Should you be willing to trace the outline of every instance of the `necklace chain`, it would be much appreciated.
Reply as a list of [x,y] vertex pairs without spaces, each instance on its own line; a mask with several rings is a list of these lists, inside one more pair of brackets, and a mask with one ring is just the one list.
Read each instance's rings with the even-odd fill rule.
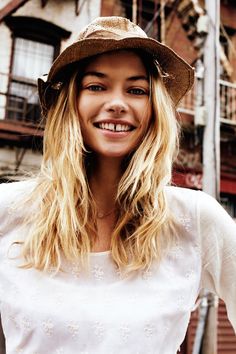
[[98,211],[100,212],[97,212],[97,217],[98,219],[102,219],[112,214],[115,210],[115,208],[111,209],[110,211],[106,213],[102,212]]

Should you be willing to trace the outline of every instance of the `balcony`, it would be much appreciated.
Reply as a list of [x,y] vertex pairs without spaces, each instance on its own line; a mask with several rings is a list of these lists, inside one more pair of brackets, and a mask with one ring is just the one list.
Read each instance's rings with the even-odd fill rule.
[[26,80],[19,77],[13,77],[6,74],[0,73],[0,139],[9,143],[17,142],[19,145],[30,143],[34,137],[39,138],[43,136],[43,129],[40,125],[40,110],[37,93],[37,84],[31,80]]
[[236,126],[236,84],[231,83],[226,81],[220,80],[220,114],[221,122],[223,123],[227,123]]
[[[222,80],[219,80],[220,88],[220,119],[221,123],[225,123],[232,126],[236,126],[236,84]],[[196,102],[203,100],[201,95],[202,91],[202,82],[198,83],[196,79],[193,87],[185,97],[184,97],[180,103],[178,111],[181,113],[185,113],[194,116],[195,114],[196,108],[198,105],[201,106],[201,102]]]

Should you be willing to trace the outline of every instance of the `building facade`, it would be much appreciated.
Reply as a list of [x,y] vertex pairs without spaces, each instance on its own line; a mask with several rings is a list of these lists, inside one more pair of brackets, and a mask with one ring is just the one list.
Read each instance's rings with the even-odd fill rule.
[[37,93],[37,78],[47,73],[54,59],[64,48],[75,40],[78,32],[101,13],[101,0],[81,1],[69,0],[65,1],[59,0],[49,0],[11,1],[1,0],[0,5],[0,177],[1,181],[11,179],[15,180],[28,173],[30,174],[38,171],[41,161],[43,126],[40,115],[40,111]]

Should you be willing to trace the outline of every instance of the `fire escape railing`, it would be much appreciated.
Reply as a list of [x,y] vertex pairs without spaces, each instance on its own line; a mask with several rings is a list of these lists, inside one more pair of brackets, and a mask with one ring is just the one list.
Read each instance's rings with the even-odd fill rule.
[[222,80],[220,80],[220,114],[221,122],[228,123],[232,123],[230,124],[236,125],[236,84],[232,83]]
[[[236,84],[223,80],[219,80],[220,90],[220,119],[222,123],[228,123],[226,124],[236,125]],[[185,97],[181,100],[178,111],[184,113],[194,115],[196,110],[197,86],[199,83],[196,79],[193,87]]]
[[25,123],[33,125],[38,123],[40,120],[40,109],[38,101],[37,88],[36,83],[30,80],[27,80],[2,73],[0,73],[0,120],[4,120]]

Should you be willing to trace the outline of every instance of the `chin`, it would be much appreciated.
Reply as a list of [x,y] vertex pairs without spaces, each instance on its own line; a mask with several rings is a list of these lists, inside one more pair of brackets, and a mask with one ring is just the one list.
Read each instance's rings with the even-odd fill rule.
[[97,150],[96,153],[97,154],[104,157],[108,158],[124,158],[134,152],[137,147],[138,146],[131,146],[130,148],[128,147],[121,149],[116,148],[118,147],[109,147]]
[[101,156],[105,157],[114,158],[122,158],[126,157],[129,153],[130,152],[113,152],[109,151],[109,152],[102,153]]

